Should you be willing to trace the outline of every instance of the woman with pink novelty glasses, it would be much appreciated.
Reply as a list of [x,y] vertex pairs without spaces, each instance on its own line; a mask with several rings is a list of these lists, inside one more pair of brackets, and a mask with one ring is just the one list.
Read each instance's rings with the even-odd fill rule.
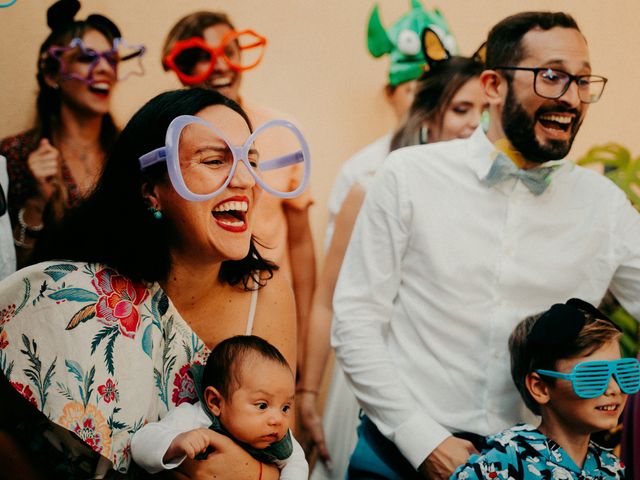
[[[266,38],[250,29],[236,30],[225,13],[201,11],[186,16],[179,20],[170,31],[164,43],[162,61],[164,69],[173,71],[184,86],[199,86],[217,91],[239,103],[247,113],[256,128],[270,120],[287,116],[248,102],[241,94],[241,83],[243,74],[257,66],[263,58],[267,43]],[[312,199],[308,190],[297,198],[283,198],[265,194],[258,209],[254,233],[259,242],[259,249],[264,256],[278,265],[290,281],[295,293],[298,328],[298,370],[303,359],[304,339],[308,315],[315,283],[315,255],[308,214]],[[298,185],[303,179],[303,169],[301,163],[284,169],[264,173],[263,178],[282,189]],[[289,150],[289,139],[273,136],[270,142],[263,142],[260,154],[279,155]]]
[[[277,267],[259,254],[252,234],[258,200],[269,195],[287,197],[301,193],[301,189],[281,189],[269,183],[263,173],[300,163],[308,179],[309,155],[305,139],[292,123],[276,120],[254,131],[247,115],[238,104],[217,92],[195,88],[166,92],[153,98],[134,115],[113,145],[95,189],[79,206],[66,213],[58,232],[49,231],[38,244],[33,260],[47,260],[20,270],[0,283],[0,403],[7,408],[0,409],[0,473],[11,472],[9,459],[22,458],[37,479],[146,478],[130,458],[131,436],[147,422],[155,422],[183,404],[198,399],[189,370],[193,364],[204,364],[211,349],[223,340],[241,334],[260,336],[276,347],[291,365],[296,365],[295,306],[292,291]],[[300,479],[287,471],[258,461],[228,437],[207,429],[204,460],[187,459],[177,467],[176,478],[217,478],[223,480]],[[298,146],[287,155],[268,158],[259,148],[262,138],[274,129],[298,138]],[[273,400],[257,396],[254,409]],[[304,463],[302,448],[294,442],[293,448]],[[31,478],[21,473],[8,478]]]
[[59,0],[47,10],[47,22],[51,32],[40,48],[37,75],[39,90],[36,104],[38,117],[33,128],[26,132],[4,139],[0,144],[0,154],[7,156],[10,181],[9,203],[19,267],[25,266],[40,232],[46,224],[58,221],[68,207],[76,205],[93,187],[103,165],[104,159],[118,132],[110,113],[112,92],[117,81],[126,76],[124,64],[141,69],[140,58],[144,52],[144,46],[127,47],[117,26],[103,15],[91,15],[84,20],[74,20],[81,4],[76,0]]

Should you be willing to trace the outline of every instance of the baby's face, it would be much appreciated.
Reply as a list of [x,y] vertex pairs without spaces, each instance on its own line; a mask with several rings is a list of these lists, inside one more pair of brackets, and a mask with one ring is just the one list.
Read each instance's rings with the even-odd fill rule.
[[284,437],[289,429],[295,392],[295,382],[290,369],[276,362],[258,358],[247,360],[245,364],[241,367],[240,378],[241,385],[232,393],[230,397],[221,401],[219,418],[221,423],[238,441],[248,444],[257,449],[263,449]]
[[[607,389],[604,394],[596,398],[586,399],[581,398],[574,392],[571,382],[563,379],[556,379],[554,384],[549,383],[550,400],[546,407],[551,414],[558,418],[562,419],[562,423],[574,431],[587,434],[616,427],[628,396],[622,392],[615,379],[611,375]],[[558,360],[555,370],[565,373],[570,373],[575,365],[582,362],[597,360],[615,360],[620,358],[620,348],[617,340],[611,340],[587,355],[569,359]]]

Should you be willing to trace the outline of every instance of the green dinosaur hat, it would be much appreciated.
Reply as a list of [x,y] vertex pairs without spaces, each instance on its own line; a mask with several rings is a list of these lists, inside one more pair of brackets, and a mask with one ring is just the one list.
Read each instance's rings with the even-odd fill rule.
[[417,78],[424,72],[425,59],[422,53],[421,36],[424,29],[428,27],[437,33],[450,54],[457,54],[458,49],[456,40],[453,36],[446,20],[437,8],[430,12],[424,10],[419,0],[410,0],[410,11],[393,24],[387,31],[381,23],[377,4],[375,5],[369,19],[367,34],[367,43],[369,52],[376,58],[386,54],[390,55],[389,83],[394,86]]

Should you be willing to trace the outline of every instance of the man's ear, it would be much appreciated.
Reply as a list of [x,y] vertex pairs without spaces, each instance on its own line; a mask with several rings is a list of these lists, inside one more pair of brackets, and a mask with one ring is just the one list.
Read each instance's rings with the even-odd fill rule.
[[213,386],[207,386],[204,392],[204,400],[206,405],[210,411],[214,416],[220,416],[221,412],[221,405],[223,401],[223,398],[219,391]]
[[494,105],[502,103],[506,97],[507,90],[508,86],[505,78],[494,70],[484,70],[479,77],[486,96],[490,104]]
[[525,378],[525,386],[531,396],[538,404],[543,405],[550,401],[550,396],[548,384],[546,383],[538,373],[533,372],[528,374]]

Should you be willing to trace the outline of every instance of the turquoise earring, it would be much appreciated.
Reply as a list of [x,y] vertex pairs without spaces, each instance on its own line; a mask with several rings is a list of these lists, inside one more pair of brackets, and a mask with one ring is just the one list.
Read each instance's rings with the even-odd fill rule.
[[163,216],[162,212],[154,207],[152,206],[148,208],[148,209],[156,220],[161,220]]

